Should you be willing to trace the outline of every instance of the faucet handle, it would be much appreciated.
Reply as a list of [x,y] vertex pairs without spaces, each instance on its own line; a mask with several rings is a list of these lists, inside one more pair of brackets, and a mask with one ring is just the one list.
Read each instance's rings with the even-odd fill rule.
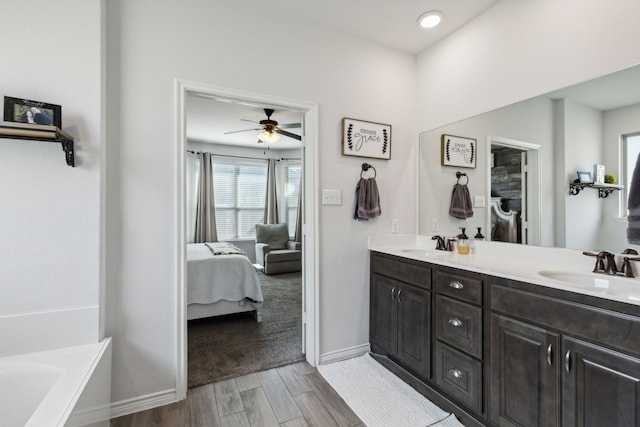
[[638,254],[637,250],[631,248],[627,248],[621,253],[623,254],[638,255]]
[[601,251],[597,253],[589,252],[584,250],[583,254],[588,256],[592,256],[596,257],[596,262],[593,271],[595,273],[603,273],[608,271],[605,267],[604,260],[607,255],[609,253],[605,251]]
[[622,273],[627,277],[633,278],[635,276],[631,267],[630,261],[640,261],[640,257],[626,257],[626,255],[623,259],[623,264],[621,270]]

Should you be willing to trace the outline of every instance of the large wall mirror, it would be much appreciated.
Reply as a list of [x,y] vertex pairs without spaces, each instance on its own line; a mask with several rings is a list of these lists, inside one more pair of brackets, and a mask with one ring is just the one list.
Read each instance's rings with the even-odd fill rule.
[[[425,235],[438,234],[448,236],[459,234],[462,226],[475,235],[479,226],[487,239],[535,245],[561,247],[584,250],[602,250],[620,251],[630,246],[626,241],[626,189],[614,191],[603,199],[596,189],[586,188],[576,195],[570,195],[569,183],[576,179],[578,170],[593,173],[595,164],[605,165],[605,173],[616,176],[618,183],[624,185],[627,178],[625,152],[626,137],[640,132],[640,65],[631,68],[517,103],[420,134],[419,141],[419,233]],[[441,135],[451,135],[476,140],[476,168],[465,168],[441,165]],[[473,216],[465,220],[450,217],[449,210],[453,186],[457,181],[456,172],[465,172],[473,206]],[[503,219],[500,213],[508,214]]]

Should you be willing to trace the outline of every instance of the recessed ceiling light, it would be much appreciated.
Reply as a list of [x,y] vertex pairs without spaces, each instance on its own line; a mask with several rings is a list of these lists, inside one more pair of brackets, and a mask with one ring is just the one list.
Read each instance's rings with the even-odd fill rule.
[[418,18],[419,25],[423,28],[432,28],[436,26],[441,22],[443,18],[443,14],[439,11],[430,11],[425,13]]

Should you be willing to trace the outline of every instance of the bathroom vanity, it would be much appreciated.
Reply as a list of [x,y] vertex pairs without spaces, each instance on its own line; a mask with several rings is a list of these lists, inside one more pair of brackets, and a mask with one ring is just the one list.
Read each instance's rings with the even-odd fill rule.
[[617,278],[591,273],[594,261],[575,251],[484,242],[470,255],[436,252],[424,240],[414,245],[373,239],[370,243],[370,343],[373,356],[416,389],[446,410],[453,411],[468,425],[523,426],[635,426],[640,424],[640,280]]

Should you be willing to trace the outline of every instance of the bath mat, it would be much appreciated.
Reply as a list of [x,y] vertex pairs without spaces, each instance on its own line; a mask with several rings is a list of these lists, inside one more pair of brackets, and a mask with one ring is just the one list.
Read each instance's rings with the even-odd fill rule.
[[392,425],[396,427],[410,427],[425,426],[452,427],[463,426],[453,415],[441,409],[373,359],[369,354],[363,356],[316,367],[320,373],[345,401],[364,423],[368,427],[387,427]]

